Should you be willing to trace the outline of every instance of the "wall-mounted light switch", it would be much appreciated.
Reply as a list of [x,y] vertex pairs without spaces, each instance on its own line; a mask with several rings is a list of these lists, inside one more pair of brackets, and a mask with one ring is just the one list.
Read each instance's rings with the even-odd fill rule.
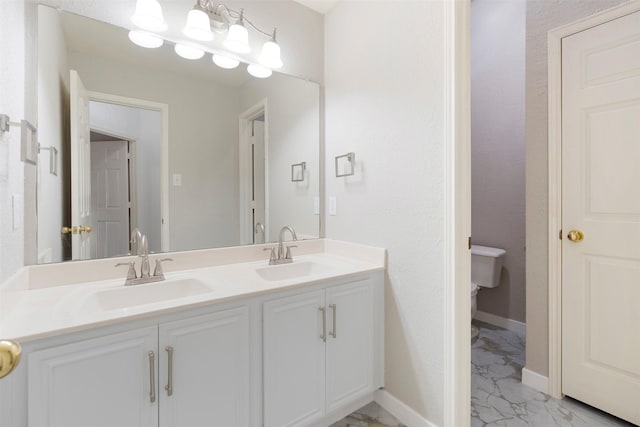
[[13,230],[17,230],[23,228],[24,214],[24,204],[22,195],[12,195],[12,220]]
[[337,201],[335,196],[331,196],[333,197],[329,197],[329,215],[335,216],[336,214],[337,216]]
[[320,201],[319,197],[314,197],[314,203],[313,208],[315,216],[320,214]]
[[174,173],[173,176],[173,186],[181,186],[182,184],[182,175],[177,173]]

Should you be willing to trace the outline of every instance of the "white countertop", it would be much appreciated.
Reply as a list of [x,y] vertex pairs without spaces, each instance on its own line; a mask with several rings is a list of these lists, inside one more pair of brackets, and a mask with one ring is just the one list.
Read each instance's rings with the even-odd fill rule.
[[325,280],[346,278],[364,273],[383,270],[386,262],[386,253],[383,249],[324,239],[297,242],[299,255],[294,255],[294,263],[269,267],[261,248],[273,245],[263,245],[163,254],[163,258],[170,256],[175,261],[165,265],[166,281],[124,287],[126,268],[113,271],[113,265],[126,259],[78,262],[26,267],[0,286],[0,338],[24,342],[161,314],[244,298],[296,287],[311,285]]

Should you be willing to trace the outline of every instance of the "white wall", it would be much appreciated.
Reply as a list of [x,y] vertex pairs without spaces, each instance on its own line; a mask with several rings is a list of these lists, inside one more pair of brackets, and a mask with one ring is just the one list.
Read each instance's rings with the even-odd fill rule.
[[474,244],[503,248],[507,251],[504,261],[500,286],[493,289],[482,289],[478,296],[478,310],[521,322],[525,321],[525,90],[525,0],[474,0],[471,4],[471,89],[472,207],[472,234]]
[[[339,2],[325,17],[325,43],[326,194],[337,197],[337,216],[327,216],[327,237],[388,248],[388,266],[386,284],[385,328],[386,390],[436,425],[442,425],[444,416],[444,264],[445,260],[444,233],[445,190],[444,103],[446,88],[444,68],[445,47],[444,2],[406,1],[400,5],[394,1],[360,2]],[[334,157],[350,151],[356,152],[357,176],[335,179],[333,167]]]
[[560,0],[549,1],[527,0],[526,21],[527,36],[526,55],[526,213],[527,266],[526,281],[527,331],[526,368],[544,376],[548,375],[548,220],[547,137],[548,133],[547,98],[547,31],[591,15],[597,12],[625,2],[624,0]]
[[[70,66],[78,71],[88,90],[141,99],[168,104],[169,108],[169,174],[182,174],[182,186],[169,186],[170,210],[169,214],[170,250],[182,250],[237,245],[239,233],[237,192],[238,194],[238,154],[237,143],[238,135],[237,116],[239,95],[236,89],[169,73],[82,54],[72,53],[69,57]],[[139,205],[145,203],[144,193],[139,193]]]
[[69,202],[69,188],[68,171],[69,165],[62,161],[69,156],[69,71],[66,44],[58,13],[55,9],[41,7],[38,13],[38,81],[38,125],[39,139],[44,146],[55,147],[58,151],[58,176],[50,174],[49,163],[50,152],[43,150],[38,167],[38,183],[37,188],[40,211],[38,218],[38,256],[51,250],[51,259],[42,261],[59,262],[63,260],[63,242],[70,243],[60,232],[61,226],[69,226],[70,213],[65,208]]
[[[320,185],[319,162],[319,142],[320,94],[318,85],[301,79],[293,79],[288,76],[274,74],[268,79],[250,79],[241,89],[240,111],[245,111],[266,97],[268,103],[269,137],[268,157],[269,193],[269,235],[271,241],[277,241],[280,228],[286,225],[293,226],[299,237],[319,235],[319,215],[314,215],[313,210],[314,197],[318,197]],[[291,165],[305,161],[307,165],[304,182],[291,182]]]
[[129,138],[135,141],[135,178],[137,199],[137,226],[148,239],[148,248],[150,252],[161,252],[161,189],[160,170],[161,134],[161,112],[91,101],[90,106],[90,128],[95,128]]

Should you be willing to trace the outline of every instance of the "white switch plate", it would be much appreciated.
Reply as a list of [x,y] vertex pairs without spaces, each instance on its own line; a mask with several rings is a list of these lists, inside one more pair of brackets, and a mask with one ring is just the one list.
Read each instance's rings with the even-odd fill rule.
[[337,201],[335,196],[331,196],[333,197],[329,197],[329,215],[335,216],[336,214],[337,216]]
[[182,184],[182,175],[177,173],[174,173],[173,176],[173,185],[176,186],[181,186]]
[[320,201],[319,197],[314,197],[314,204],[313,208],[315,216],[320,214]]

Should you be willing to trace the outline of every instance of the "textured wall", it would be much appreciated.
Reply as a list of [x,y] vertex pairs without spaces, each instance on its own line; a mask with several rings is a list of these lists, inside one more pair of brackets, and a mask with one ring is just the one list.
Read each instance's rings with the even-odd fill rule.
[[547,31],[591,15],[597,12],[625,2],[621,0],[527,0],[526,75],[526,233],[527,249],[526,262],[527,268],[526,279],[527,331],[526,364],[528,369],[546,376],[548,372],[548,251],[548,190],[547,168],[548,154],[547,145],[548,139],[547,128]]
[[478,296],[478,310],[521,322],[525,321],[525,84],[525,0],[474,0],[471,4],[471,89],[472,233],[474,244],[502,248],[506,250],[500,286],[493,289],[482,289]]
[[[337,198],[337,215],[326,217],[327,237],[384,247],[388,250],[385,309],[386,369],[386,390],[436,425],[443,424],[444,316],[444,150],[444,43],[443,2],[405,1],[400,8],[395,1],[361,2],[339,2],[326,16],[325,43],[326,194]],[[348,178],[335,178],[333,157],[350,151],[356,152],[356,175]],[[394,31],[385,31],[392,22]]]

